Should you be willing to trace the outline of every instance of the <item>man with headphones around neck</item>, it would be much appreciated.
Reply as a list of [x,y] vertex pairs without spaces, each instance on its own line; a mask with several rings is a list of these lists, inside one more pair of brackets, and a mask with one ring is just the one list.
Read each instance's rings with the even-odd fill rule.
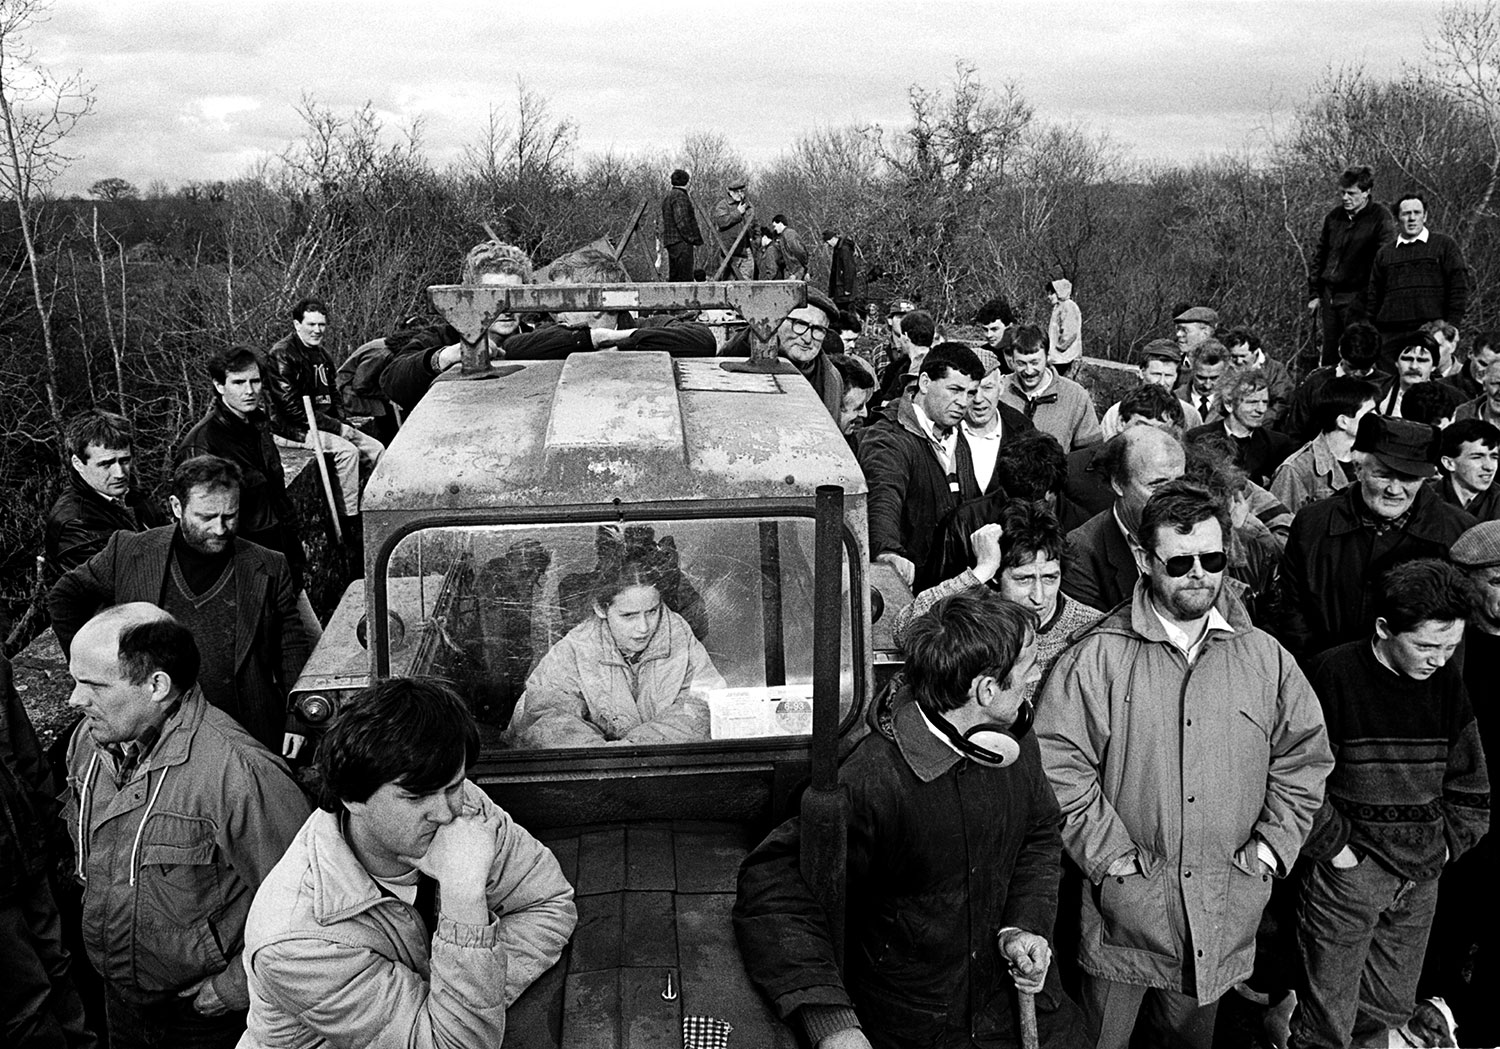
[[1219,996],[1252,973],[1258,924],[1276,878],[1291,870],[1318,810],[1333,762],[1320,703],[1291,654],[1256,626],[1226,580],[1229,511],[1201,486],[1179,479],[1161,486],[1142,509],[1134,554],[1141,575],[1129,601],[1122,603],[1058,658],[1038,697],[1037,733],[1044,763],[1063,816],[1062,838],[1082,873],[1080,967],[1083,971],[1081,1003],[1099,1049],[1126,1049],[1139,1017],[1153,1028],[1151,1043],[1210,1049]]
[[905,682],[874,712],[873,729],[842,764],[838,778],[849,796],[846,941],[841,971],[822,909],[800,872],[801,826],[795,818],[774,831],[742,864],[734,922],[746,968],[786,1021],[800,1027],[814,1049],[905,1049],[917,1046],[1020,1046],[1017,991],[1034,994],[1041,1046],[1086,1046],[1081,1013],[1061,988],[1049,945],[1057,901],[1061,847],[1058,810],[1042,768],[1024,683],[1036,654],[1034,613],[983,588],[945,598],[907,628]]

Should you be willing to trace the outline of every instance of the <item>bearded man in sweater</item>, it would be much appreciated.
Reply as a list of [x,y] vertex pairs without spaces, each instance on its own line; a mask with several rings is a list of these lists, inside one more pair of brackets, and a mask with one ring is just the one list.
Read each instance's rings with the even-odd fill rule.
[[1471,588],[1457,567],[1427,557],[1398,565],[1383,576],[1375,604],[1374,635],[1331,648],[1314,666],[1310,680],[1322,704],[1335,764],[1303,855],[1314,861],[1305,873],[1296,929],[1304,972],[1290,1044],[1296,1047],[1368,1045],[1371,1038],[1410,1019],[1437,900],[1440,872],[1484,836],[1489,824],[1489,789],[1484,756],[1460,663],[1450,661],[1462,638],[1471,607]]

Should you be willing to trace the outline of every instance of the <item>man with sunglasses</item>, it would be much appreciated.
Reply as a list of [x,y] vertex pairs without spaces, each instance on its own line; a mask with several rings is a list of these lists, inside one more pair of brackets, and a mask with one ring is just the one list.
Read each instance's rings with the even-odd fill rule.
[[1317,697],[1290,655],[1271,636],[1253,626],[1242,602],[1224,585],[1229,511],[1204,488],[1182,479],[1162,486],[1142,509],[1135,556],[1141,575],[1130,598],[1059,658],[1039,695],[1037,731],[1045,768],[1063,814],[1063,844],[1084,875],[1078,964],[1083,971],[1082,1006],[1100,1049],[1128,1046],[1140,1015],[1173,1045],[1211,1047],[1218,998],[1252,973],[1256,932],[1274,878],[1290,872],[1318,808],[1333,761]]
[[1035,994],[1040,1046],[1086,1045],[1078,1007],[1063,993],[1050,947],[1060,873],[1057,807],[1044,776],[1023,690],[1036,653],[1034,613],[981,588],[945,598],[912,623],[904,638],[905,681],[838,772],[849,799],[846,950],[840,967],[822,908],[800,872],[801,825],[795,818],[774,831],[742,864],[734,923],[746,969],[787,1021],[801,1027],[814,1049],[906,1049],[917,1046],[1013,1046],[1021,1043],[1014,990]]

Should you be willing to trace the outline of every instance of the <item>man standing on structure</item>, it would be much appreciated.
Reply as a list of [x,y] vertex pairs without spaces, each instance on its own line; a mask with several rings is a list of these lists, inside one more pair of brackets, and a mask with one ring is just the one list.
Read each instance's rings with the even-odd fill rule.
[[687,171],[679,168],[671,173],[671,189],[662,201],[662,242],[666,249],[669,263],[668,280],[672,282],[691,282],[693,277],[694,250],[702,241],[693,204],[687,189],[690,177]]
[[727,186],[727,198],[720,201],[714,209],[713,218],[715,225],[725,242],[725,249],[731,253],[726,278],[737,280],[753,280],[752,241],[755,235],[755,209],[746,196],[747,183],[742,179]]

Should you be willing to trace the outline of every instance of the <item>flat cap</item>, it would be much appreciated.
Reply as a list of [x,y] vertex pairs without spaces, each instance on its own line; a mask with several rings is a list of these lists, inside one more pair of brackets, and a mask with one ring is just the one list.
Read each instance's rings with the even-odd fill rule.
[[1169,360],[1180,365],[1184,355],[1181,348],[1174,339],[1159,338],[1151,341],[1141,350],[1140,356],[1142,361],[1153,359]]
[[973,348],[974,352],[979,358],[983,366],[983,375],[986,376],[999,369],[1000,365],[999,357],[990,350],[981,346]]
[[1182,323],[1189,322],[1195,322],[1204,323],[1216,327],[1219,323],[1219,316],[1215,310],[1205,307],[1195,306],[1186,310],[1174,318],[1174,322]]
[[1463,568],[1482,568],[1500,565],[1500,521],[1486,521],[1472,527],[1463,533],[1450,549],[1450,557],[1453,563]]

